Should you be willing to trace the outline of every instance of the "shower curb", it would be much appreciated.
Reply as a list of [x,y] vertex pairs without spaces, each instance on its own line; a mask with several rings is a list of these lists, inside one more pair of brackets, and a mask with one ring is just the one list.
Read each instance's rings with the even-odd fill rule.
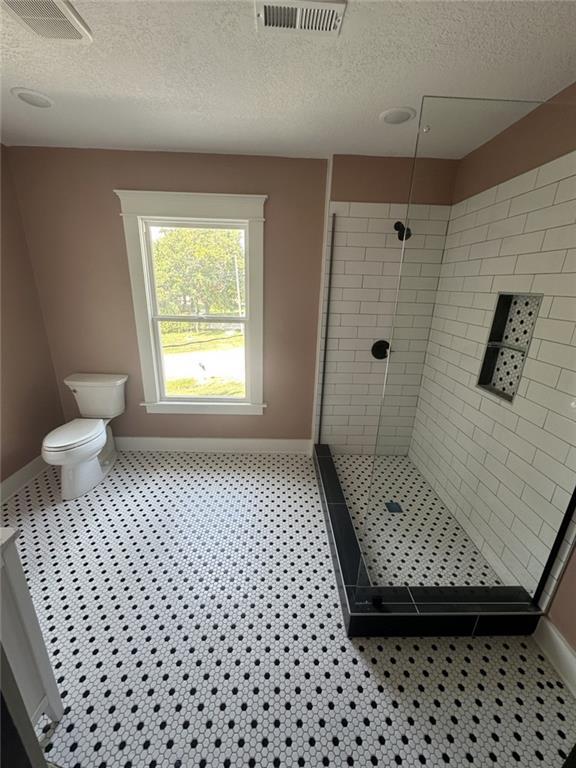
[[324,444],[315,444],[313,455],[346,633],[349,637],[448,636],[525,635],[533,633],[543,613],[524,588],[505,586],[483,587],[376,587],[371,583],[329,446]]

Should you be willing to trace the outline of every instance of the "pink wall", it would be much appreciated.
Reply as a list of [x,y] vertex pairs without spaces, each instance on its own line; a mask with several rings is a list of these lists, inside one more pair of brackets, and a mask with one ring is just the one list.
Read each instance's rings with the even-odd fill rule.
[[576,652],[576,547],[572,552],[553,600],[549,612],[549,618]]
[[454,182],[453,202],[457,202],[559,157],[573,150],[576,145],[576,83],[570,86],[480,147],[473,151],[459,162]]
[[[451,205],[572,151],[576,143],[576,82],[547,102],[460,160],[437,159],[419,157],[416,162],[412,203]],[[410,187],[413,159],[409,157],[383,157],[352,155],[335,155],[333,164],[331,200],[339,201],[404,203],[410,199]]]
[[7,163],[6,151],[2,147],[1,154],[1,356],[2,378],[0,415],[2,452],[0,466],[0,478],[4,479],[38,456],[44,435],[63,421],[63,416],[36,287],[30,263],[19,210],[16,204],[12,177]]
[[[384,157],[349,155],[336,155],[333,159],[331,194],[331,200],[337,201],[406,203],[410,198],[410,188],[413,164],[413,159],[405,157]],[[453,187],[458,161],[427,158],[419,158],[416,165],[412,203],[450,205],[452,200]]]
[[[72,396],[62,388],[61,379],[72,371],[129,373],[126,413],[114,421],[115,434],[123,436],[301,438],[311,437],[318,297],[321,265],[326,162],[322,160],[151,152],[30,148],[9,148],[9,154],[58,381],[61,390],[66,420],[77,415]],[[265,236],[264,355],[264,399],[268,406],[263,416],[148,415],[142,407],[143,393],[124,236],[115,188],[152,190],[267,194]]]

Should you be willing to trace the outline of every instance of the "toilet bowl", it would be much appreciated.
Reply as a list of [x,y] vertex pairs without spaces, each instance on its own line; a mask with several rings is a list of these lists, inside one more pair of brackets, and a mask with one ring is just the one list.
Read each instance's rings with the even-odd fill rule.
[[61,466],[61,493],[64,500],[74,499],[88,492],[102,481],[114,464],[116,453],[113,435],[109,423],[112,418],[124,411],[124,387],[127,376],[123,375],[97,374],[75,374],[65,379],[65,383],[72,391],[78,403],[80,412],[85,418],[77,418],[55,429],[44,438],[42,446],[42,457],[49,465]]
[[73,499],[86,493],[99,483],[112,466],[113,461],[109,461],[104,466],[99,455],[107,441],[107,430],[113,442],[112,434],[102,419],[76,419],[52,431],[43,441],[42,456],[46,463],[62,467],[62,499]]

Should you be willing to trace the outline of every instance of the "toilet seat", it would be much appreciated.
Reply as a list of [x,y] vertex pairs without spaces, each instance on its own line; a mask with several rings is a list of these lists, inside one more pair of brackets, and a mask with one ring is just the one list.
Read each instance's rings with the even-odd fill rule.
[[106,429],[104,419],[77,418],[53,430],[44,438],[43,445],[43,450],[53,452],[64,451],[85,445],[101,437]]

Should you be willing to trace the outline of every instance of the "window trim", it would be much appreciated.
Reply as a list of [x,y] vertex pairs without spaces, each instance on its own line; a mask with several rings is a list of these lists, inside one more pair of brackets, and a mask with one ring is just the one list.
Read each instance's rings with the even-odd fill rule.
[[[148,413],[261,415],[266,407],[263,401],[263,251],[264,207],[267,195],[231,195],[211,193],[161,192],[126,190],[113,190],[120,200],[127,251],[145,400],[142,404]],[[162,373],[156,338],[155,301],[151,254],[148,237],[149,226],[160,223],[184,224],[186,220],[193,222],[240,225],[246,230],[246,312],[244,318],[245,338],[246,398],[167,398],[162,396],[163,388]],[[187,322],[201,316],[182,316]],[[214,320],[223,321],[225,316],[215,316]]]

